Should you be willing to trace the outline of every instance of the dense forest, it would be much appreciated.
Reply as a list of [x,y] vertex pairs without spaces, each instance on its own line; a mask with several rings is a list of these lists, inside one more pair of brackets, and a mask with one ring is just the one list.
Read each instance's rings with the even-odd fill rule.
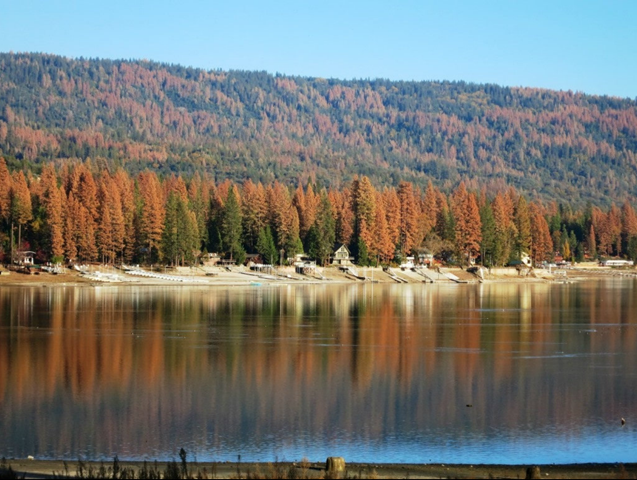
[[430,182],[424,187],[403,180],[396,186],[375,187],[367,176],[357,176],[341,188],[324,188],[311,183],[290,187],[276,180],[268,185],[248,179],[239,184],[229,180],[217,182],[196,172],[188,181],[179,175],[159,176],[149,169],[132,176],[122,167],[111,170],[77,159],[65,163],[58,171],[52,163],[45,163],[37,175],[30,170],[10,169],[0,156],[0,261],[10,262],[10,252],[33,251],[40,262],[162,263],[176,265],[192,265],[208,252],[215,252],[233,261],[242,262],[249,253],[258,255],[264,263],[276,264],[283,249],[286,259],[303,252],[321,264],[328,262],[336,244],[347,244],[359,265],[386,264],[403,261],[407,255],[431,254],[443,261],[467,265],[476,258],[485,265],[506,265],[528,254],[535,263],[554,260],[558,256],[567,261],[613,256],[637,259],[637,214],[629,201],[603,209],[591,204],[578,211],[565,203],[530,201],[512,187],[500,192],[470,191],[462,181],[449,195]]
[[0,151],[10,170],[41,175],[43,166],[52,163],[60,173],[70,159],[89,160],[101,172],[122,169],[134,177],[148,168],[167,180],[172,173],[191,180],[196,173],[218,184],[228,180],[241,184],[247,179],[270,186],[276,181],[286,185],[310,184],[342,191],[350,186],[356,175],[366,175],[377,188],[397,188],[402,180],[424,189],[430,180],[446,194],[451,194],[462,182],[469,191],[505,192],[511,186],[531,201],[567,201],[575,208],[585,208],[589,201],[605,209],[637,198],[637,103],[633,100],[527,88],[514,88],[458,82],[403,82],[383,80],[340,80],[272,75],[262,72],[210,71],[145,61],[75,60],[53,55],[0,53]]

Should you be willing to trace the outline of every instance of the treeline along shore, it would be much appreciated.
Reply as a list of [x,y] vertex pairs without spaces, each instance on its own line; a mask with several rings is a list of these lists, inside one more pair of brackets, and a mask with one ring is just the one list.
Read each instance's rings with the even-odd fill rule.
[[244,263],[247,256],[264,264],[285,265],[302,253],[321,266],[331,262],[336,246],[345,245],[353,262],[360,266],[399,265],[412,255],[417,263],[425,258],[464,267],[475,262],[491,267],[504,266],[528,256],[535,265],[545,262],[594,261],[602,257],[637,259],[637,214],[629,201],[604,209],[591,204],[577,210],[566,203],[531,201],[511,187],[498,191],[470,191],[462,183],[447,195],[430,182],[420,185],[402,181],[396,187],[376,188],[366,176],[360,176],[341,189],[320,187],[311,183],[294,187],[276,181],[267,185],[247,180],[240,184],[227,180],[219,183],[196,174],[186,179],[179,175],[161,176],[147,169],[134,177],[122,169],[99,168],[90,161],[69,161],[57,167],[48,162],[38,174],[28,170],[9,170],[4,159],[0,158],[0,260],[7,264],[23,260],[28,251],[36,263],[79,264],[90,262],[174,266],[196,266],[212,256],[236,265]]
[[16,257],[30,251],[38,263],[87,263],[164,265],[171,266],[197,265],[215,253],[217,258],[241,265],[249,254],[263,264],[278,265],[288,263],[301,252],[323,266],[331,261],[336,246],[347,245],[352,261],[361,266],[401,264],[410,256],[421,260],[425,258],[461,266],[476,262],[491,267],[504,266],[528,256],[536,264],[557,261],[594,261],[601,257],[637,258],[637,216],[630,202],[604,209],[591,205],[576,210],[566,203],[529,201],[512,187],[494,192],[468,190],[463,183],[447,195],[430,182],[424,186],[403,181],[396,187],[376,188],[366,176],[357,177],[342,189],[319,187],[310,183],[294,187],[275,182],[265,185],[247,180],[240,185],[228,180],[218,183],[197,174],[188,179],[175,175],[160,177],[148,170],[132,177],[124,170],[99,169],[89,161],[68,162],[59,168],[47,163],[39,175],[27,170],[10,170],[0,157],[0,259],[6,264],[25,259]]

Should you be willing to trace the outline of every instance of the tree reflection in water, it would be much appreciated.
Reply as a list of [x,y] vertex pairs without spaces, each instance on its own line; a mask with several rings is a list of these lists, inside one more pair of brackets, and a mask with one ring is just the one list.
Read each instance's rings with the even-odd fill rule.
[[[0,453],[6,456],[36,455],[60,458],[107,458],[117,453],[123,458],[172,458],[180,446],[189,447],[201,459],[249,459],[272,460],[275,455],[289,459],[326,452],[337,446],[358,460],[403,461],[447,460],[450,448],[475,455],[469,461],[504,461],[493,452],[513,439],[523,453],[545,458],[552,442],[569,438],[570,461],[588,461],[585,432],[603,433],[606,425],[635,415],[637,325],[635,288],[632,282],[593,282],[576,285],[518,284],[444,286],[394,285],[289,286],[227,289],[138,287],[56,288],[2,288],[0,294]],[[634,449],[634,430],[625,448]]]

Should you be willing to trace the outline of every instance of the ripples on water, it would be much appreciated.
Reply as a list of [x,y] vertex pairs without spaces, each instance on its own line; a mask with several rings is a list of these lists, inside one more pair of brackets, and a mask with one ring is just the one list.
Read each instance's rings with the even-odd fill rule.
[[116,454],[123,458],[171,460],[182,446],[199,460],[275,460],[322,460],[331,454],[362,462],[530,463],[632,462],[637,444],[637,354],[637,299],[634,281],[601,281],[567,285],[373,285],[303,286],[223,289],[139,287],[1,288],[0,301],[0,456],[107,459]]

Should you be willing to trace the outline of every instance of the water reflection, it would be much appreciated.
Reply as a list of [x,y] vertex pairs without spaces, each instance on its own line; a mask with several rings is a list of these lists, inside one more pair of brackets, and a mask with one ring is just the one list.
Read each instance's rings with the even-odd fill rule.
[[589,282],[577,285],[469,285],[465,286],[371,285],[217,289],[125,287],[67,288],[1,288],[0,296],[0,454],[5,456],[90,457],[172,458],[182,445],[201,460],[248,459],[320,459],[335,452],[360,461],[529,462],[633,461],[637,437],[634,427],[619,428],[619,418],[637,419],[636,395],[637,301],[633,282]]

